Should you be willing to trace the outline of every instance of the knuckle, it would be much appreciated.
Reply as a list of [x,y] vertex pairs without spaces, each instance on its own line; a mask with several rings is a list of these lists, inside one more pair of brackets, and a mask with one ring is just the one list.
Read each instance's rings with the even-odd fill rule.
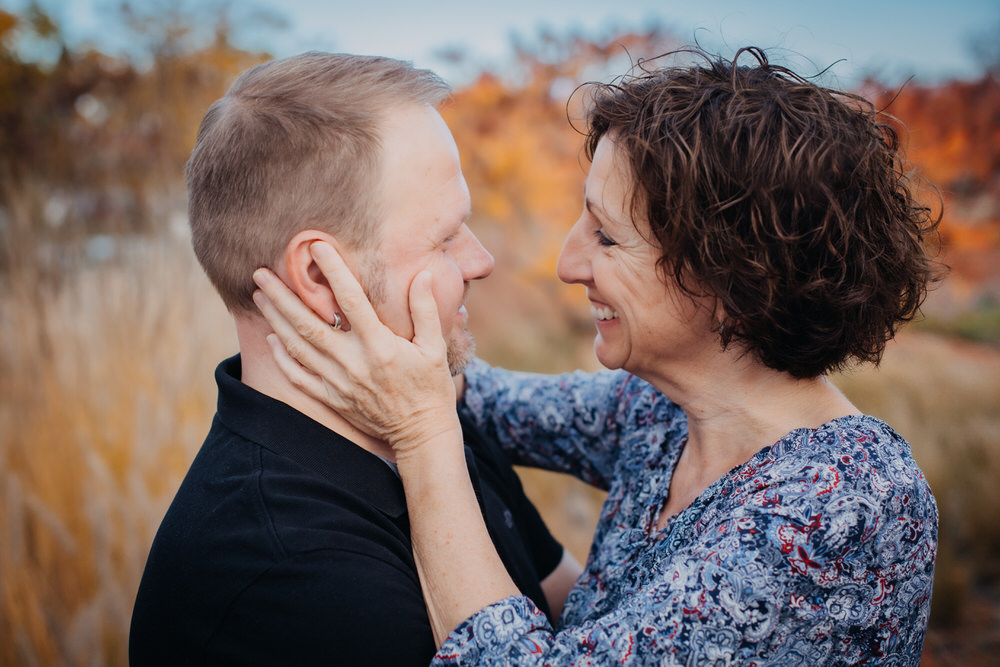
[[289,356],[298,361],[302,360],[304,352],[304,347],[302,343],[296,340],[293,340],[285,342],[285,348]]
[[319,340],[325,332],[326,327],[318,324],[313,320],[301,322],[297,327],[297,328],[301,335],[308,340]]
[[338,301],[344,310],[356,311],[361,307],[362,301],[361,297],[359,295],[352,293],[347,294],[338,295]]

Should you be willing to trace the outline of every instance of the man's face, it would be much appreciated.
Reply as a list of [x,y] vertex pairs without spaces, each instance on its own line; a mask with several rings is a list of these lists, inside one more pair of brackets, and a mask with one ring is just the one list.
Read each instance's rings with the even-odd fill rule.
[[460,165],[457,148],[450,132],[440,115],[428,105],[402,106],[389,113],[383,125],[383,155],[382,178],[379,186],[382,218],[380,227],[381,241],[377,254],[382,269],[384,298],[373,305],[381,320],[399,335],[412,339],[413,329],[409,308],[409,288],[414,277],[422,270],[430,271],[443,334],[448,344],[448,363],[453,374],[460,373],[474,353],[474,342],[466,327],[465,295],[469,281],[484,278],[492,272],[493,259],[466,225],[470,212],[470,196]]

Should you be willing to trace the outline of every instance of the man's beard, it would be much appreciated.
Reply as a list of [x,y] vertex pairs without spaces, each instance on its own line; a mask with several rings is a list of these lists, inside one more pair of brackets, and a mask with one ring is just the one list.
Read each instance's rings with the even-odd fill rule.
[[452,336],[447,343],[447,360],[450,373],[453,377],[462,374],[468,364],[475,355],[475,341],[470,331],[464,325],[460,332]]

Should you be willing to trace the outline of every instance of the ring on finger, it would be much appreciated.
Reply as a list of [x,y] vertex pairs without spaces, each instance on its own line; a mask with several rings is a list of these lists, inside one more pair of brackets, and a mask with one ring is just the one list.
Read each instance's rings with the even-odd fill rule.
[[336,312],[334,314],[334,321],[330,325],[332,329],[337,330],[341,330],[343,322],[340,313]]

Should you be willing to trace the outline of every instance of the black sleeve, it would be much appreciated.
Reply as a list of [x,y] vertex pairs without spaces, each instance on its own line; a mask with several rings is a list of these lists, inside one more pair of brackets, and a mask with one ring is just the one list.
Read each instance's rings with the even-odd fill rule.
[[466,444],[472,449],[501,487],[507,505],[511,511],[519,533],[537,574],[539,581],[543,580],[556,569],[563,556],[563,547],[552,535],[535,507],[525,494],[520,479],[513,469],[509,459],[496,442],[488,438],[468,420],[463,417],[461,421]]
[[412,575],[393,565],[367,555],[341,550],[321,550],[293,556],[272,567],[244,590],[234,603],[207,646],[206,665],[292,665],[381,665],[425,667],[430,663],[435,647],[419,583]]

